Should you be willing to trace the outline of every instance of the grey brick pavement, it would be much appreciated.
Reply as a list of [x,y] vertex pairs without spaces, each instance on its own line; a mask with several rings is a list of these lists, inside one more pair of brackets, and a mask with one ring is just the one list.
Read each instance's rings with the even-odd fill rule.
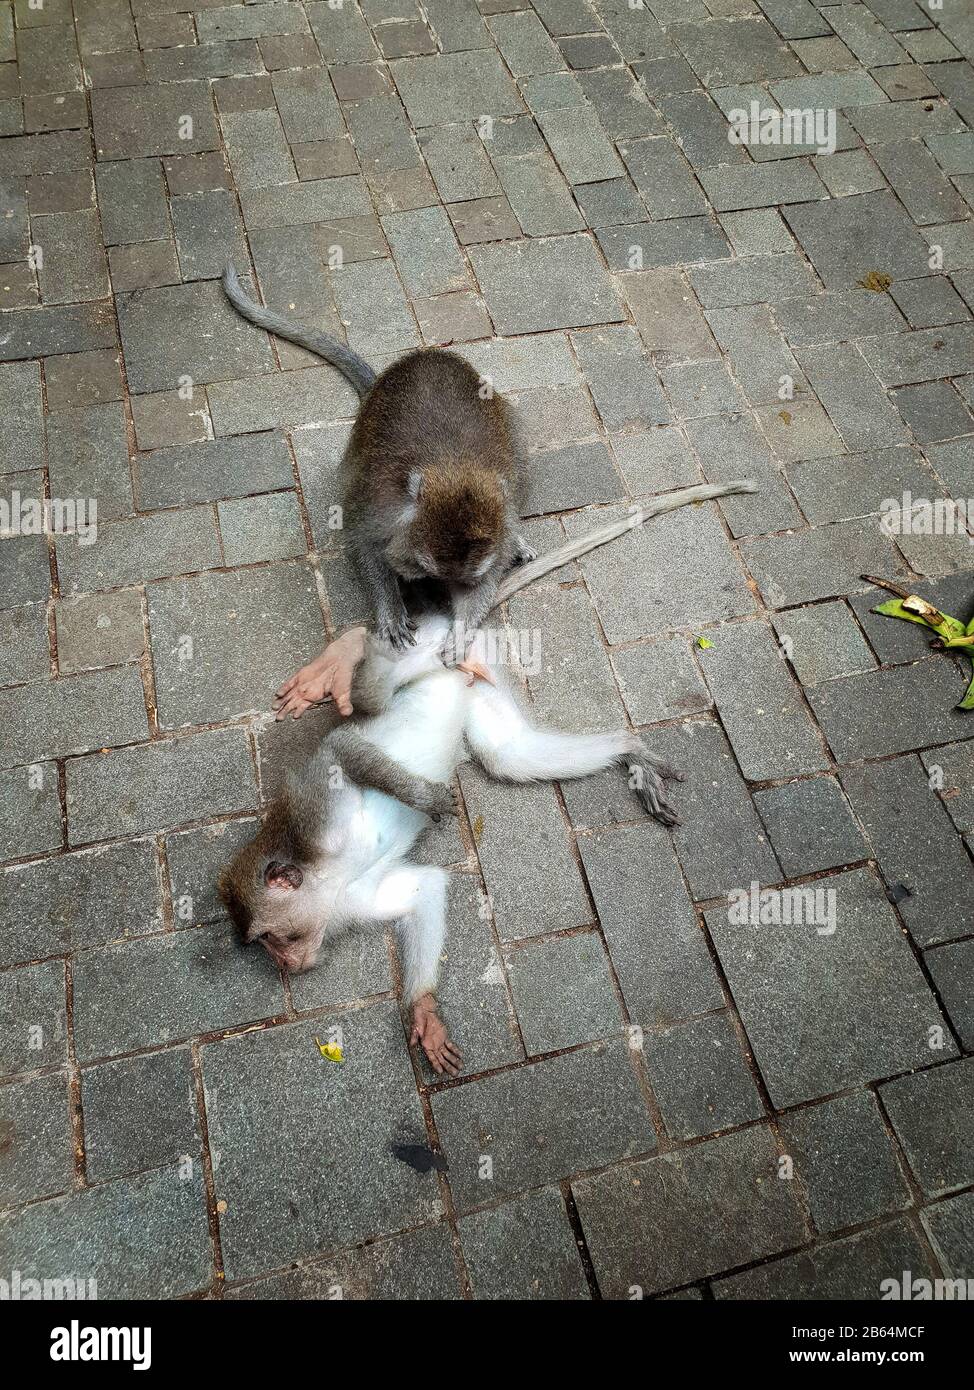
[[[0,4],[0,457],[4,499],[97,499],[98,539],[15,533],[0,539],[0,1274],[97,1277],[103,1296],[434,1298],[747,1297],[876,1297],[885,1276],[973,1277],[974,1113],[974,716],[953,710],[968,674],[908,626],[876,617],[864,572],[900,580],[966,620],[974,610],[974,554],[969,533],[887,535],[878,524],[884,498],[974,497],[974,12],[969,1],[867,0],[415,0],[50,0]],[[753,473],[761,494],[670,516],[557,574],[509,606],[510,626],[540,636],[526,696],[576,729],[630,721],[689,775],[677,794],[686,822],[671,835],[643,816],[617,774],[559,788],[504,789],[465,769],[461,824],[431,833],[419,853],[454,869],[442,1000],[466,1063],[457,1082],[440,1082],[406,1050],[390,942],[352,935],[311,975],[290,981],[232,940],[213,883],[284,775],[329,724],[327,713],[279,726],[266,713],[276,684],[363,610],[329,511],[355,398],[334,371],[235,318],[215,281],[228,255],[267,299],[383,364],[414,344],[453,345],[514,402],[529,454],[530,534],[543,549],[670,486]],[[727,115],[750,105],[833,109],[837,148],[731,143]],[[755,885],[821,893],[815,923],[746,925],[729,912],[727,895]],[[420,1173],[393,1155],[392,1144],[433,1145],[446,1165]],[[345,1065],[323,1061],[314,1040],[343,1029]]]

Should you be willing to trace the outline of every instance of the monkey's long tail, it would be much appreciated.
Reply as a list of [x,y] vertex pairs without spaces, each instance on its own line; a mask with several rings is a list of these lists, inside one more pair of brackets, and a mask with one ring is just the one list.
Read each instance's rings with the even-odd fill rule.
[[338,369],[353,386],[361,397],[367,393],[377,378],[377,374],[364,359],[331,335],[313,331],[255,303],[245,293],[232,263],[228,261],[222,279],[223,288],[230,302],[244,318],[276,335],[313,352]]
[[754,493],[759,490],[753,480],[743,479],[721,484],[692,486],[674,492],[642,505],[625,518],[589,532],[528,563],[514,569],[499,586],[493,608],[497,607],[514,594],[555,569],[582,556],[631,530],[636,529],[651,518],[689,504],[733,494]]

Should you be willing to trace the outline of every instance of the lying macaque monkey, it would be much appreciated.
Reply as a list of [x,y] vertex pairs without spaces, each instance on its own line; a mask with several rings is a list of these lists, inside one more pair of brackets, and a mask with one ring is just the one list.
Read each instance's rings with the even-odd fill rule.
[[403,1001],[411,1010],[411,1043],[420,1043],[436,1073],[457,1074],[461,1059],[438,1014],[435,993],[445,936],[446,870],[407,862],[407,855],[430,816],[456,811],[451,783],[466,749],[495,778],[516,782],[585,777],[617,763],[627,767],[636,796],[666,826],[676,823],[677,815],[666,799],[663,777],[677,777],[631,732],[568,734],[534,726],[491,670],[493,684],[444,667],[440,655],[449,619],[437,616],[418,621],[415,646],[402,650],[370,638],[363,640],[363,657],[355,669],[351,694],[357,716],[331,733],[308,763],[289,779],[254,840],[240,850],[220,880],[221,895],[244,942],[260,941],[278,965],[296,973],[314,967],[323,944],[350,925],[396,925],[403,975]]
[[[629,768],[631,786],[647,810],[665,825],[677,824],[677,814],[667,800],[663,777],[679,777],[653,756],[633,732],[566,734],[533,726],[501,684],[498,670],[487,667],[482,678],[442,665],[443,640],[451,619],[441,614],[421,620],[414,645],[402,649],[353,629],[317,659],[322,679],[332,679],[340,709],[356,716],[332,732],[302,770],[289,776],[285,792],[274,801],[256,838],[240,850],[222,876],[219,889],[243,941],[261,941],[279,967],[298,972],[314,967],[323,943],[355,924],[396,924],[403,971],[403,1001],[411,1010],[411,1043],[420,1043],[435,1071],[457,1074],[461,1059],[438,1014],[435,991],[445,932],[446,871],[410,863],[405,858],[428,819],[455,809],[450,784],[466,747],[491,776],[513,782],[578,779],[619,763]],[[640,515],[598,529],[511,573],[497,591],[497,605],[528,583],[657,514],[712,497],[756,490],[751,482],[690,487],[647,504]]]

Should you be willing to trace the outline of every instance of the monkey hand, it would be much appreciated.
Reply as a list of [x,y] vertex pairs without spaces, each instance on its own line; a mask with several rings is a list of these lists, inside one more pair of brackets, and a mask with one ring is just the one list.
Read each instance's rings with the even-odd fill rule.
[[415,643],[416,625],[404,610],[401,615],[380,622],[377,627],[377,633],[380,639],[388,643],[396,649],[402,649]]
[[412,1027],[410,1037],[410,1046],[421,1045],[434,1071],[440,1076],[445,1072],[452,1077],[459,1074],[462,1059],[459,1051],[450,1040],[445,1026],[439,1016],[434,995],[426,994],[414,1001],[412,1008]]
[[295,720],[307,709],[331,696],[340,714],[346,717],[353,712],[350,694],[355,669],[364,654],[366,629],[359,627],[350,630],[334,641],[314,660],[285,682],[277,691],[274,698],[274,709],[278,721],[290,714]]
[[459,798],[458,793],[452,785],[431,783],[432,791],[428,813],[434,821],[439,821],[445,816],[459,816]]

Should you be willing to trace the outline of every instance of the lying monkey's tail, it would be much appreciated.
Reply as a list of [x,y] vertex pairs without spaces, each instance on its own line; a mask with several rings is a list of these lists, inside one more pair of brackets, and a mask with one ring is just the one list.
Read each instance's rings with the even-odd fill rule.
[[377,379],[377,374],[364,359],[331,335],[313,331],[255,303],[245,293],[232,263],[228,261],[222,279],[223,288],[230,302],[244,318],[276,335],[313,352],[338,369],[353,386],[361,397],[365,395]]
[[639,526],[653,517],[689,504],[733,494],[753,493],[758,490],[753,480],[743,479],[721,484],[704,484],[685,488],[641,505],[634,504],[625,518],[589,532],[538,558],[513,570],[500,585],[492,608],[496,607],[520,590],[546,574]]

